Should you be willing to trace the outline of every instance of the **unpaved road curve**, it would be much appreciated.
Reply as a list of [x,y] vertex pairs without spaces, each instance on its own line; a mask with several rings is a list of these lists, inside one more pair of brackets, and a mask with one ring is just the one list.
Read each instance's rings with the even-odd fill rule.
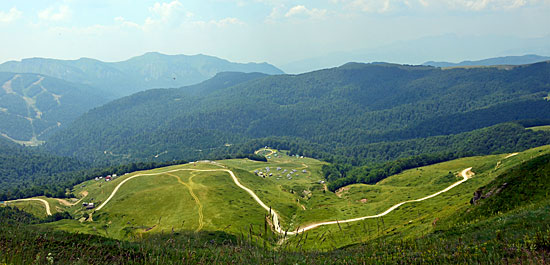
[[211,172],[225,172],[229,173],[232,179],[237,186],[245,191],[263,208],[270,213],[272,220],[274,230],[278,233],[288,235],[295,235],[321,226],[342,223],[346,223],[359,221],[367,219],[382,217],[393,211],[402,205],[407,203],[423,201],[437,196],[450,190],[468,180],[473,174],[471,166],[470,168],[464,169],[461,173],[463,179],[438,192],[419,199],[401,202],[391,207],[385,211],[379,214],[370,216],[365,216],[351,219],[334,221],[321,222],[312,224],[294,231],[286,231],[281,228],[279,222],[279,217],[275,210],[272,209],[262,202],[260,198],[251,190],[240,183],[238,179],[232,171],[228,169],[207,169],[203,170],[197,169],[177,169],[163,172],[146,174],[138,174],[126,179],[117,185],[111,194],[104,203],[99,206],[96,210],[97,211],[101,210],[113,197],[121,186],[126,182],[134,178],[141,176],[151,176],[182,171]]
[[302,233],[308,230],[310,230],[320,226],[333,224],[354,222],[363,220],[368,219],[381,217],[386,215],[399,207],[404,204],[414,202],[418,202],[432,198],[437,196],[448,191],[457,186],[468,180],[473,174],[471,171],[472,167],[465,169],[460,173],[463,179],[459,181],[440,191],[425,197],[418,199],[401,202],[391,207],[385,211],[381,213],[376,215],[360,217],[351,219],[337,221],[333,221],[323,222],[312,224],[300,229],[295,231],[289,232],[286,234],[292,235]]
[[235,175],[231,170],[227,169],[206,169],[202,170],[198,169],[177,169],[156,173],[143,174],[138,174],[130,177],[124,180],[116,186],[111,194],[95,211],[101,210],[114,196],[122,185],[128,181],[134,178],[142,176],[152,176],[183,171],[208,172],[225,172],[229,173],[232,179],[237,186],[242,189],[249,193],[254,200],[263,208],[267,211],[272,213],[271,214],[275,230],[279,233],[283,234],[286,232],[280,228],[279,221],[279,217],[277,213],[260,200],[260,199],[253,191],[241,184]]
[[52,215],[50,210],[50,206],[48,202],[46,200],[35,198],[28,198],[26,199],[21,199],[9,201],[6,201],[7,203],[23,201],[38,201],[43,203],[45,207],[47,215],[50,216]]

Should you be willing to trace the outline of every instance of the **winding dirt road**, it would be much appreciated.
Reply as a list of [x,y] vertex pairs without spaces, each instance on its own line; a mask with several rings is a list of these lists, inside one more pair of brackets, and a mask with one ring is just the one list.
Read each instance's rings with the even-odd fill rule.
[[473,174],[471,171],[472,167],[465,169],[460,173],[463,179],[459,181],[440,191],[425,197],[418,199],[401,202],[389,208],[385,211],[379,214],[375,215],[361,217],[350,219],[344,220],[323,222],[312,224],[300,229],[295,231],[289,232],[286,234],[292,235],[302,233],[308,230],[310,230],[320,226],[333,224],[354,222],[363,220],[368,219],[381,217],[386,215],[404,204],[414,202],[418,202],[432,198],[437,196],[448,191],[457,186],[468,180]]
[[45,207],[46,211],[46,214],[49,216],[53,215],[52,214],[50,210],[50,206],[48,202],[47,201],[43,199],[33,198],[28,198],[26,199],[21,199],[9,201],[6,201],[6,203],[9,203],[23,201],[38,201],[43,203]]
[[138,174],[126,179],[117,185],[107,200],[96,209],[97,212],[102,209],[114,196],[118,190],[123,184],[132,179],[141,176],[151,176],[183,171],[208,172],[227,172],[237,186],[245,191],[263,208],[270,213],[274,229],[277,233],[287,235],[295,235],[321,226],[342,223],[346,223],[359,221],[367,219],[376,218],[384,216],[401,206],[407,203],[418,202],[426,200],[437,196],[450,190],[468,180],[474,174],[471,170],[471,167],[463,170],[460,174],[463,178],[463,179],[438,192],[419,199],[404,201],[394,205],[378,215],[365,216],[351,219],[322,222],[312,224],[294,231],[285,231],[280,227],[279,216],[276,211],[267,206],[252,190],[241,184],[235,174],[230,169],[207,169],[203,170],[199,169],[177,169],[164,172],[145,174]]

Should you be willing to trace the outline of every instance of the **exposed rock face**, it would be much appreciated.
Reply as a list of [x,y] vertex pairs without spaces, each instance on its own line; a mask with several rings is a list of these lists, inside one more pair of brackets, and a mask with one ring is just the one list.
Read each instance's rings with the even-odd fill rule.
[[484,189],[485,187],[479,189],[474,192],[474,195],[470,202],[472,205],[476,205],[478,204],[480,200],[488,198],[501,192],[508,184],[506,182],[499,187],[498,188],[494,187],[484,194]]

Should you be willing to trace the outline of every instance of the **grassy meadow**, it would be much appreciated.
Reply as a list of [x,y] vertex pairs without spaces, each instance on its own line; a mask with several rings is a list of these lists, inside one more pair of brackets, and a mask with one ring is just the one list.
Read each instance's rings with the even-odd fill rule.
[[[321,168],[324,163],[314,159],[289,156],[284,151],[270,150],[259,150],[269,157],[267,163],[243,159],[234,159],[211,162],[192,163],[127,174],[108,182],[101,180],[90,180],[74,187],[73,192],[78,197],[67,201],[72,204],[81,199],[79,203],[71,206],[49,197],[52,212],[68,211],[75,219],[39,225],[59,230],[91,234],[125,240],[137,240],[159,234],[192,232],[203,235],[223,234],[222,238],[234,238],[245,235],[251,239],[284,249],[328,250],[379,239],[413,239],[436,231],[441,220],[467,208],[475,190],[491,182],[497,175],[522,162],[550,152],[550,147],[546,146],[515,154],[506,154],[465,158],[405,171],[373,185],[356,184],[345,187],[335,193],[326,191],[322,181]],[[402,201],[418,199],[435,193],[462,179],[459,173],[470,166],[475,174],[473,178],[443,194],[424,201],[405,204],[383,217],[319,227],[297,236],[289,236],[283,240],[268,228],[266,221],[267,212],[262,208],[243,190],[236,186],[228,173],[221,171],[193,171],[231,169],[242,184],[255,192],[263,202],[279,213],[282,228],[291,231],[317,222],[340,220],[375,215]],[[138,174],[150,174],[133,178],[124,183],[113,198],[99,211],[83,209],[82,202],[94,202],[98,206],[107,199],[119,183]],[[19,202],[15,205],[38,216],[45,215],[43,207],[39,202]],[[286,176],[295,169],[292,178]],[[262,172],[264,176],[258,176],[255,171]]]

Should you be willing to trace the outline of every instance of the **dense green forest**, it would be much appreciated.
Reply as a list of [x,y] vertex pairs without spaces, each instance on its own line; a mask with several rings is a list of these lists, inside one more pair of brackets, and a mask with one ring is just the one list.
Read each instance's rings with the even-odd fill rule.
[[[333,163],[323,167],[323,174],[329,183],[328,188],[333,191],[345,185],[356,183],[366,183],[373,184],[384,178],[410,168],[422,166],[467,156],[519,151],[538,146],[550,144],[550,132],[529,130],[516,123],[507,123],[455,135],[438,136],[401,141],[376,143],[358,146],[332,149],[328,147],[309,143],[303,140],[275,137],[255,139],[245,143],[228,147],[222,150],[216,149],[204,153],[202,157],[193,159],[213,159],[246,158],[265,162],[265,157],[254,155],[254,151],[266,145],[277,149],[288,150],[293,154],[319,158]],[[72,158],[65,158],[45,154],[41,150],[25,148],[4,140],[0,140],[0,148],[3,152],[0,156],[0,171],[2,175],[0,189],[0,200],[13,199],[43,195],[59,197],[71,196],[67,191],[76,184],[100,176],[125,173],[186,162],[179,160],[171,160],[163,162],[134,162],[118,165],[96,164],[84,163]],[[529,124],[539,124],[534,121],[528,121]]]
[[[439,136],[395,142],[372,144],[350,148],[343,152],[341,159],[323,168],[323,174],[329,183],[328,188],[333,191],[347,185],[357,183],[374,184],[383,179],[407,169],[433,164],[462,157],[521,151],[538,146],[550,144],[550,133],[541,131],[534,131],[524,128],[521,124],[507,123],[455,135]],[[342,158],[345,153],[350,154],[353,158],[346,159]],[[383,162],[385,158],[391,162]],[[378,164],[369,162],[380,161]]]
[[85,169],[90,164],[81,162],[73,158],[60,157],[44,153],[39,151],[34,148],[24,147],[0,138],[0,200],[13,199],[18,198],[44,195],[65,197],[65,189],[62,184],[67,179],[62,179],[58,177],[67,172],[71,172]]
[[[70,192],[70,189],[81,182],[101,176],[116,174],[120,175],[131,172],[178,164],[186,163],[186,161],[178,160],[163,162],[136,162],[107,167],[108,166],[94,165],[88,163],[84,163],[74,158],[60,157],[48,154],[34,148],[24,147],[18,145],[10,142],[4,139],[0,139],[0,201],[39,196],[44,196],[62,198],[73,196]],[[250,155],[247,156],[260,160],[263,158]]]
[[491,68],[459,69],[444,70],[432,67],[383,64],[347,64],[343,66],[299,75],[260,76],[256,74],[226,73],[198,85],[176,89],[159,89],[142,92],[115,101],[87,113],[65,130],[51,137],[45,148],[60,155],[75,156],[88,161],[107,161],[115,163],[137,161],[158,161],[180,159],[209,158],[215,153],[225,154],[230,147],[269,137],[288,138],[315,146],[322,145],[327,152],[337,154],[339,150],[376,143],[391,142],[466,132],[505,122],[527,119],[550,119],[550,102],[544,99],[550,90],[550,63],[545,62],[506,70]]

